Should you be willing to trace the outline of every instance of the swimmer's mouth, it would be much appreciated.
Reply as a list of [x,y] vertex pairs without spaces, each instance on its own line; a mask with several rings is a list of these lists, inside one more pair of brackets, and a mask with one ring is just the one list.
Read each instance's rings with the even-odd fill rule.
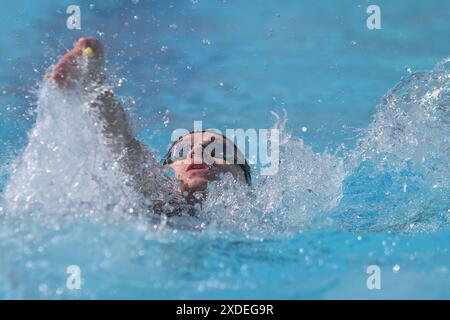
[[203,164],[195,164],[191,163],[193,164],[189,164],[186,170],[186,172],[191,171],[197,171],[201,172],[209,170],[208,169],[207,165]]

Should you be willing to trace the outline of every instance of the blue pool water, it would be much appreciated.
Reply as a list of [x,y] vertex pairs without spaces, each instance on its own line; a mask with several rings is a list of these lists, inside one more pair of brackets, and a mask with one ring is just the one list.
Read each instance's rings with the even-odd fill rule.
[[[0,297],[53,299],[138,298],[164,299],[267,298],[320,299],[367,298],[450,298],[450,176],[449,172],[450,100],[450,3],[446,1],[377,1],[382,13],[382,30],[366,29],[366,9],[373,1],[265,1],[258,6],[247,1],[116,1],[77,1],[82,11],[82,31],[66,29],[66,8],[74,1],[17,1],[1,11],[0,68]],[[107,69],[135,127],[137,135],[161,157],[168,148],[171,131],[177,128],[192,129],[194,120],[202,120],[206,128],[272,128],[277,121],[274,111],[285,122],[279,174],[268,179],[259,176],[256,165],[253,194],[227,192],[220,183],[212,187],[217,193],[209,198],[199,218],[150,222],[132,218],[127,214],[129,200],[118,179],[106,170],[108,159],[79,100],[62,98],[40,81],[48,68],[81,36],[94,36],[102,40],[108,53]],[[81,290],[68,290],[66,267],[76,265],[81,269],[82,283]],[[366,285],[369,265],[378,265],[381,271],[381,290],[369,290]]]

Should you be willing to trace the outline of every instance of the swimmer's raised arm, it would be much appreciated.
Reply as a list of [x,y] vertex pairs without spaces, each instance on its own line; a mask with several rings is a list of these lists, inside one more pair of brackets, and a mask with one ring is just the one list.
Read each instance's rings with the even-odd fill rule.
[[124,110],[114,95],[113,91],[105,86],[105,81],[106,77],[103,71],[104,57],[104,51],[102,46],[98,40],[91,38],[81,38],[74,46],[74,48],[67,52],[60,60],[54,69],[51,78],[61,89],[70,89],[76,86],[81,87],[90,92],[98,92],[98,96],[92,101],[91,106],[99,110],[99,115],[103,123],[103,133],[109,140],[125,145],[131,143],[134,137]]
[[180,192],[175,181],[161,174],[160,165],[154,156],[144,144],[140,143],[134,134],[125,111],[111,89],[105,83],[106,77],[103,71],[104,51],[99,41],[92,38],[81,38],[70,51],[62,57],[49,78],[53,81],[63,90],[79,89],[81,95],[86,93],[90,96],[93,92],[95,97],[90,103],[95,115],[99,117],[103,140],[117,160],[122,170],[127,175],[125,183],[133,187],[142,198],[144,205],[150,207],[156,213],[172,214],[176,212],[175,208],[182,209],[182,212],[191,214],[193,206],[185,207],[187,201]]
[[108,146],[116,153],[121,153],[124,148],[139,148],[140,143],[137,141],[129,123],[129,121],[125,111],[119,101],[115,97],[113,91],[107,89],[102,91],[96,99],[91,102],[91,107],[97,110],[102,124],[102,133]]
[[50,78],[62,89],[70,89],[80,83],[85,90],[98,91],[98,95],[91,103],[91,107],[96,109],[102,125],[102,134],[106,144],[114,154],[120,158],[123,170],[128,174],[137,182],[136,185],[142,185],[142,171],[147,167],[156,165],[146,147],[136,139],[125,111],[114,95],[113,91],[104,84],[106,77],[103,71],[104,55],[104,51],[102,46],[98,40],[91,38],[81,38],[75,45],[73,49],[66,53],[60,60],[53,72]]

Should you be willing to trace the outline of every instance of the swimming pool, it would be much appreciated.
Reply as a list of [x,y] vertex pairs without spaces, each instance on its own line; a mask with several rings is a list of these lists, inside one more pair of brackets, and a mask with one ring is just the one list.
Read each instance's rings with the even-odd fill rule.
[[[9,4],[1,13],[0,25],[4,31],[0,43],[2,55],[0,74],[0,186],[2,198],[0,206],[0,298],[76,299],[81,298],[193,299],[236,298],[296,299],[391,298],[450,298],[449,249],[449,137],[450,73],[449,68],[450,4],[446,1],[377,1],[382,11],[382,30],[368,30],[366,24],[368,1],[268,1],[258,7],[247,1],[131,1],[78,1],[82,11],[82,30],[66,29],[66,8],[72,1]],[[41,80],[47,68],[80,36],[95,36],[103,42],[108,52],[107,67],[136,128],[136,134],[162,157],[169,145],[172,130],[191,127],[194,120],[202,120],[206,128],[272,128],[277,121],[272,111],[285,123],[279,175],[268,178],[259,177],[256,166],[253,196],[231,194],[222,190],[208,201],[202,220],[180,219],[150,223],[122,214],[127,202],[117,180],[98,168],[107,162],[91,129],[71,105],[50,95]],[[79,291],[67,288],[67,267],[75,265],[81,270],[82,283]],[[381,274],[381,290],[368,290],[368,266],[377,266]]]

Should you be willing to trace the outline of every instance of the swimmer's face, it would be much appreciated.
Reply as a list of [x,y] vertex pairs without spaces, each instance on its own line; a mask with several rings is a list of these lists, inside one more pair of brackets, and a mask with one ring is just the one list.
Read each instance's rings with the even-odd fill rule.
[[234,146],[231,142],[225,139],[220,135],[210,132],[197,132],[186,135],[173,146],[169,155],[169,160],[167,166],[173,169],[175,177],[180,182],[181,192],[188,192],[203,191],[207,189],[208,182],[218,180],[224,173],[231,173],[236,180],[245,181],[245,174],[241,166],[227,156],[227,153],[233,154]]

